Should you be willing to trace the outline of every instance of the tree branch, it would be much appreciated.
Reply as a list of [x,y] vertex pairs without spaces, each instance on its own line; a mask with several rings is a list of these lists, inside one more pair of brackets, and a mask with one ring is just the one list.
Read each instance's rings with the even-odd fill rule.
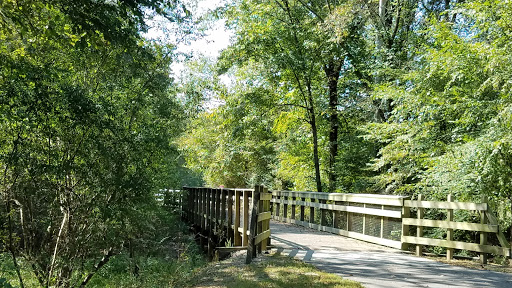
[[96,273],[96,272],[104,266],[110,259],[113,254],[113,249],[111,246],[108,251],[100,261],[94,266],[94,270],[88,274],[84,280],[82,282],[80,286],[82,288],[86,286],[87,284]]
[[319,15],[317,11],[316,11],[306,3],[302,0],[298,0],[302,5],[304,7],[309,11],[315,15],[321,22],[324,22],[324,18]]

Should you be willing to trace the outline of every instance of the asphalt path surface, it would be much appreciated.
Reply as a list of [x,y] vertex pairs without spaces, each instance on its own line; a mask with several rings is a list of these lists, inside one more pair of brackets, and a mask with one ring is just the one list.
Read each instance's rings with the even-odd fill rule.
[[295,225],[271,221],[272,244],[276,246],[277,253],[299,259],[311,264],[324,271],[340,275],[345,278],[358,281],[368,288],[427,287],[483,287],[512,288],[512,274],[502,273],[485,270],[478,270],[450,265],[432,260],[403,253],[402,251],[373,244],[362,241],[319,231]]

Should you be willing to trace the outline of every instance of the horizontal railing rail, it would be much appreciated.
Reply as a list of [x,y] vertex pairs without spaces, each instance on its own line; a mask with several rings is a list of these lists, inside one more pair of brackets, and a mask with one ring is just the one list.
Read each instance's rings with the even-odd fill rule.
[[[399,249],[408,249],[410,245],[415,245],[416,253],[421,256],[424,246],[436,246],[446,248],[447,259],[452,259],[455,249],[479,252],[482,263],[486,263],[489,253],[510,258],[512,254],[509,243],[500,229],[498,222],[485,199],[480,203],[464,202],[453,202],[451,194],[446,201],[426,201],[420,196],[414,200],[404,196],[369,194],[352,194],[297,191],[269,191],[262,186],[257,186],[253,189],[190,187],[184,187],[183,192],[182,209],[183,217],[211,237],[222,238],[225,243],[223,249],[230,250],[248,249],[248,261],[254,257],[256,252],[267,249],[271,236],[270,219],[294,224]],[[458,210],[473,211],[480,214],[479,223],[459,222],[454,220],[454,213]],[[458,230],[478,232],[480,240],[476,243],[454,240],[454,232]],[[425,237],[424,228],[428,229],[432,228],[445,229],[446,233],[443,239]],[[487,238],[492,234],[497,237],[500,245],[490,245]],[[434,214],[438,216],[446,214],[446,219],[428,219],[428,215]],[[444,210],[447,213],[424,213],[430,209]],[[415,226],[417,233],[410,233]],[[214,247],[209,244],[209,252]]]
[[[485,197],[482,199],[482,203],[460,202],[453,202],[450,194],[446,201],[423,201],[421,194],[416,201],[408,200],[404,201],[404,208],[405,214],[402,220],[405,229],[401,240],[403,243],[416,245],[416,255],[422,255],[423,245],[443,247],[447,249],[446,258],[452,260],[454,249],[458,249],[479,252],[482,264],[487,262],[488,253],[507,257],[511,257],[510,245],[499,228],[498,222],[490,210]],[[460,241],[454,241],[453,236],[454,230],[478,231],[480,235],[480,243],[475,243]],[[480,223],[460,222],[454,221],[453,216],[456,210],[474,211],[480,213]],[[446,229],[446,239],[439,239],[424,237],[423,227],[428,227]],[[446,220],[432,219],[424,219],[426,214],[424,209],[439,209],[446,210]],[[500,242],[500,246],[488,245],[488,233],[494,233]],[[416,226],[416,236],[410,236],[409,234],[409,226]],[[416,218],[410,218],[411,208],[416,209]]]
[[275,205],[273,219],[315,229],[395,248],[402,249],[401,236],[401,222],[403,201],[408,197],[387,195],[327,193],[319,192],[272,191],[273,197],[272,201]]

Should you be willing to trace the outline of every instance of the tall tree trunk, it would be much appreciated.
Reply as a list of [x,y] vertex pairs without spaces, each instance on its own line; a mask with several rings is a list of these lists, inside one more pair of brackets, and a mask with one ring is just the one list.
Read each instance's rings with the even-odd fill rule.
[[328,180],[328,192],[335,192],[337,179],[336,166],[336,160],[338,153],[338,134],[339,128],[338,103],[338,83],[342,66],[344,61],[340,60],[337,64],[333,59],[329,64],[324,67],[324,71],[327,77],[329,93],[329,121],[330,125],[329,136],[329,157]]
[[[315,174],[315,178],[318,192],[322,192],[322,186],[320,174],[320,165],[319,161],[318,144],[318,133],[316,123],[316,118],[314,114],[312,113],[313,114],[311,118],[311,126],[313,137],[313,147]],[[314,108],[310,109],[313,110],[314,113]]]
[[[377,33],[376,41],[377,57],[377,62],[382,64],[384,57],[382,57],[382,51],[384,47],[385,36],[387,29],[386,21],[387,15],[387,0],[379,0],[379,6],[378,13],[380,25],[376,26],[378,27],[380,26],[381,31]],[[382,108],[385,104],[386,99],[376,99],[372,101],[376,108],[375,113],[375,121],[380,122],[385,122],[385,112]],[[373,81],[377,84],[383,80],[379,71]]]
[[320,166],[318,148],[318,134],[316,120],[316,114],[312,92],[311,83],[307,83],[307,98],[308,104],[309,124],[310,122],[313,138],[313,156],[315,171],[315,179],[318,192],[322,192],[322,186],[320,172]]

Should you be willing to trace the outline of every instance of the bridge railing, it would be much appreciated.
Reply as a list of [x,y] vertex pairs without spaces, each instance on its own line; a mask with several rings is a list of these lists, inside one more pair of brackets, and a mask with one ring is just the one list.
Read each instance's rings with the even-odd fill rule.
[[[510,257],[512,255],[509,243],[500,229],[496,218],[491,211],[485,199],[481,203],[453,202],[450,195],[446,201],[424,201],[420,196],[415,200],[402,196],[370,194],[352,194],[290,191],[269,191],[261,185],[254,189],[190,187],[183,187],[182,213],[184,218],[208,238],[208,249],[211,256],[215,246],[219,246],[233,250],[248,249],[248,262],[259,251],[265,250],[270,240],[270,219],[286,222],[399,249],[408,249],[409,245],[415,245],[417,254],[422,254],[423,246],[434,246],[446,248],[446,255],[448,259],[452,258],[455,249],[479,252],[482,263],[486,263],[488,253]],[[478,223],[454,221],[454,213],[457,209],[472,214]],[[475,232],[479,239],[465,239],[466,241],[454,241],[454,234],[459,230]],[[436,229],[437,233],[423,233],[429,229]],[[446,219],[440,219],[444,214]],[[272,210],[269,203],[273,203]]]
[[182,210],[184,219],[197,228],[199,232],[208,238],[208,247],[209,255],[213,255],[213,249],[217,247],[229,248],[233,250],[249,249],[248,254],[253,255],[253,251],[259,251],[266,250],[270,237],[270,201],[272,196],[267,189],[257,185],[254,189],[222,188],[194,187],[184,187],[184,197]]
[[273,219],[315,229],[370,242],[399,249],[402,248],[401,236],[402,226],[401,222],[403,202],[407,197],[400,196],[365,194],[349,194],[314,192],[280,191],[272,191],[274,207]]
[[[485,199],[481,203],[461,202],[453,202],[451,195],[444,201],[423,201],[421,194],[417,200],[412,200],[408,197],[400,196],[369,194],[353,194],[283,191],[272,191],[274,208],[272,218],[276,220],[286,222],[386,246],[402,249],[408,249],[410,243],[416,246],[416,254],[421,255],[423,250],[423,246],[434,246],[446,248],[446,258],[452,260],[454,249],[466,250],[480,253],[481,262],[486,263],[488,253],[509,257],[512,255],[509,243],[500,229],[497,221]],[[454,221],[454,213],[457,209],[479,214],[479,223],[459,222]],[[469,238],[465,241],[454,241],[454,233],[458,230],[473,231],[479,234],[479,242]],[[423,229],[440,228],[444,239],[425,237]],[[499,246],[488,244],[488,236],[496,237],[494,243],[499,242]],[[434,212],[425,214],[426,210],[444,210]],[[439,219],[439,215],[446,215],[446,219]]]
[[[401,241],[406,244],[415,244],[416,254],[421,256],[424,245],[442,247],[446,248],[446,256],[448,260],[453,258],[454,249],[458,249],[479,252],[481,263],[487,263],[488,253],[504,256],[510,258],[511,254],[510,246],[499,226],[496,218],[491,211],[486,199],[484,196],[481,203],[463,202],[453,202],[452,196],[448,194],[447,201],[424,201],[420,194],[416,200],[408,200],[404,201],[404,209],[405,213],[402,220],[404,227]],[[479,239],[471,239],[468,241],[454,241],[454,230],[474,231]],[[462,222],[454,220],[454,211],[458,210],[478,215],[475,222]],[[424,232],[424,228],[440,228],[445,229],[446,233],[444,239],[425,237]],[[439,214],[446,215],[446,219],[427,219],[425,211],[440,212],[441,209],[442,213],[433,213],[439,215]],[[496,237],[499,246],[488,245],[488,236]],[[409,234],[415,230],[410,231],[410,226],[416,226],[415,236]],[[411,211],[415,210],[416,217],[411,217]]]

